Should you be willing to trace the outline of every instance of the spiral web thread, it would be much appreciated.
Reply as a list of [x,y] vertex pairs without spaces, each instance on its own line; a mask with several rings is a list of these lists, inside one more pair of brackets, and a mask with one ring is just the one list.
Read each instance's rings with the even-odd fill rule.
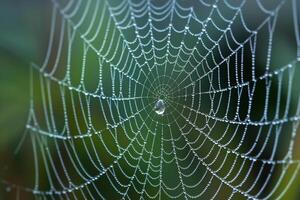
[[[48,49],[44,62],[40,66],[33,64],[33,74],[37,74],[38,85],[32,80],[32,97],[26,136],[31,138],[34,160],[35,179],[32,188],[11,184],[11,190],[16,190],[19,198],[22,191],[46,199],[97,199],[101,198],[128,199],[204,198],[213,199],[281,199],[293,181],[299,169],[299,161],[293,157],[295,140],[300,118],[300,101],[295,82],[295,76],[300,57],[299,18],[296,1],[274,1],[270,9],[259,0],[227,1],[183,1],[179,0],[159,1],[141,1],[133,0],[123,1],[75,0],[65,1],[53,0],[52,22]],[[273,46],[282,9],[289,4],[293,8],[290,20],[293,31],[293,43],[297,52],[292,60],[282,66],[274,66]],[[158,99],[163,99],[166,104],[166,112],[160,116],[155,113],[154,106]],[[255,20],[248,20],[246,12],[250,9]]]

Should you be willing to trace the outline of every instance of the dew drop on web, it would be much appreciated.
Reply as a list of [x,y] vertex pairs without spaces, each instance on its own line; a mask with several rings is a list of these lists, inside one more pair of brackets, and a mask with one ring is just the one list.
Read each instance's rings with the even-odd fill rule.
[[163,115],[165,111],[165,102],[161,99],[159,99],[155,104],[154,108],[155,112],[159,115]]

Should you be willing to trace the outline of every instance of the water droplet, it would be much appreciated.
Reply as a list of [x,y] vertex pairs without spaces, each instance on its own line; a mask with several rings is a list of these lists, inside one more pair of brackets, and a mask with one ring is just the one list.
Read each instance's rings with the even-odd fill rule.
[[154,108],[155,112],[159,115],[163,115],[163,114],[165,111],[165,102],[161,99],[159,99],[155,104]]

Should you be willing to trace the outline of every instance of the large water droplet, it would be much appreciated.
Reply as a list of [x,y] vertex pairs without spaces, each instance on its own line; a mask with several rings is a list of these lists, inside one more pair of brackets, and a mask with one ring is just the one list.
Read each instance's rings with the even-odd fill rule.
[[165,111],[165,102],[163,100],[159,99],[155,104],[154,108],[155,112],[159,115],[163,115],[163,114]]

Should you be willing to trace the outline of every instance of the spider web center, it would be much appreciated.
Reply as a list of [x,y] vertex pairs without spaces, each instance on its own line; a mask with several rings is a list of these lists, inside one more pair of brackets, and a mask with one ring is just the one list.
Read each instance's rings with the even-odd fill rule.
[[160,99],[158,99],[155,104],[154,108],[155,112],[159,115],[163,115],[165,111],[165,107],[166,108],[164,100]]

